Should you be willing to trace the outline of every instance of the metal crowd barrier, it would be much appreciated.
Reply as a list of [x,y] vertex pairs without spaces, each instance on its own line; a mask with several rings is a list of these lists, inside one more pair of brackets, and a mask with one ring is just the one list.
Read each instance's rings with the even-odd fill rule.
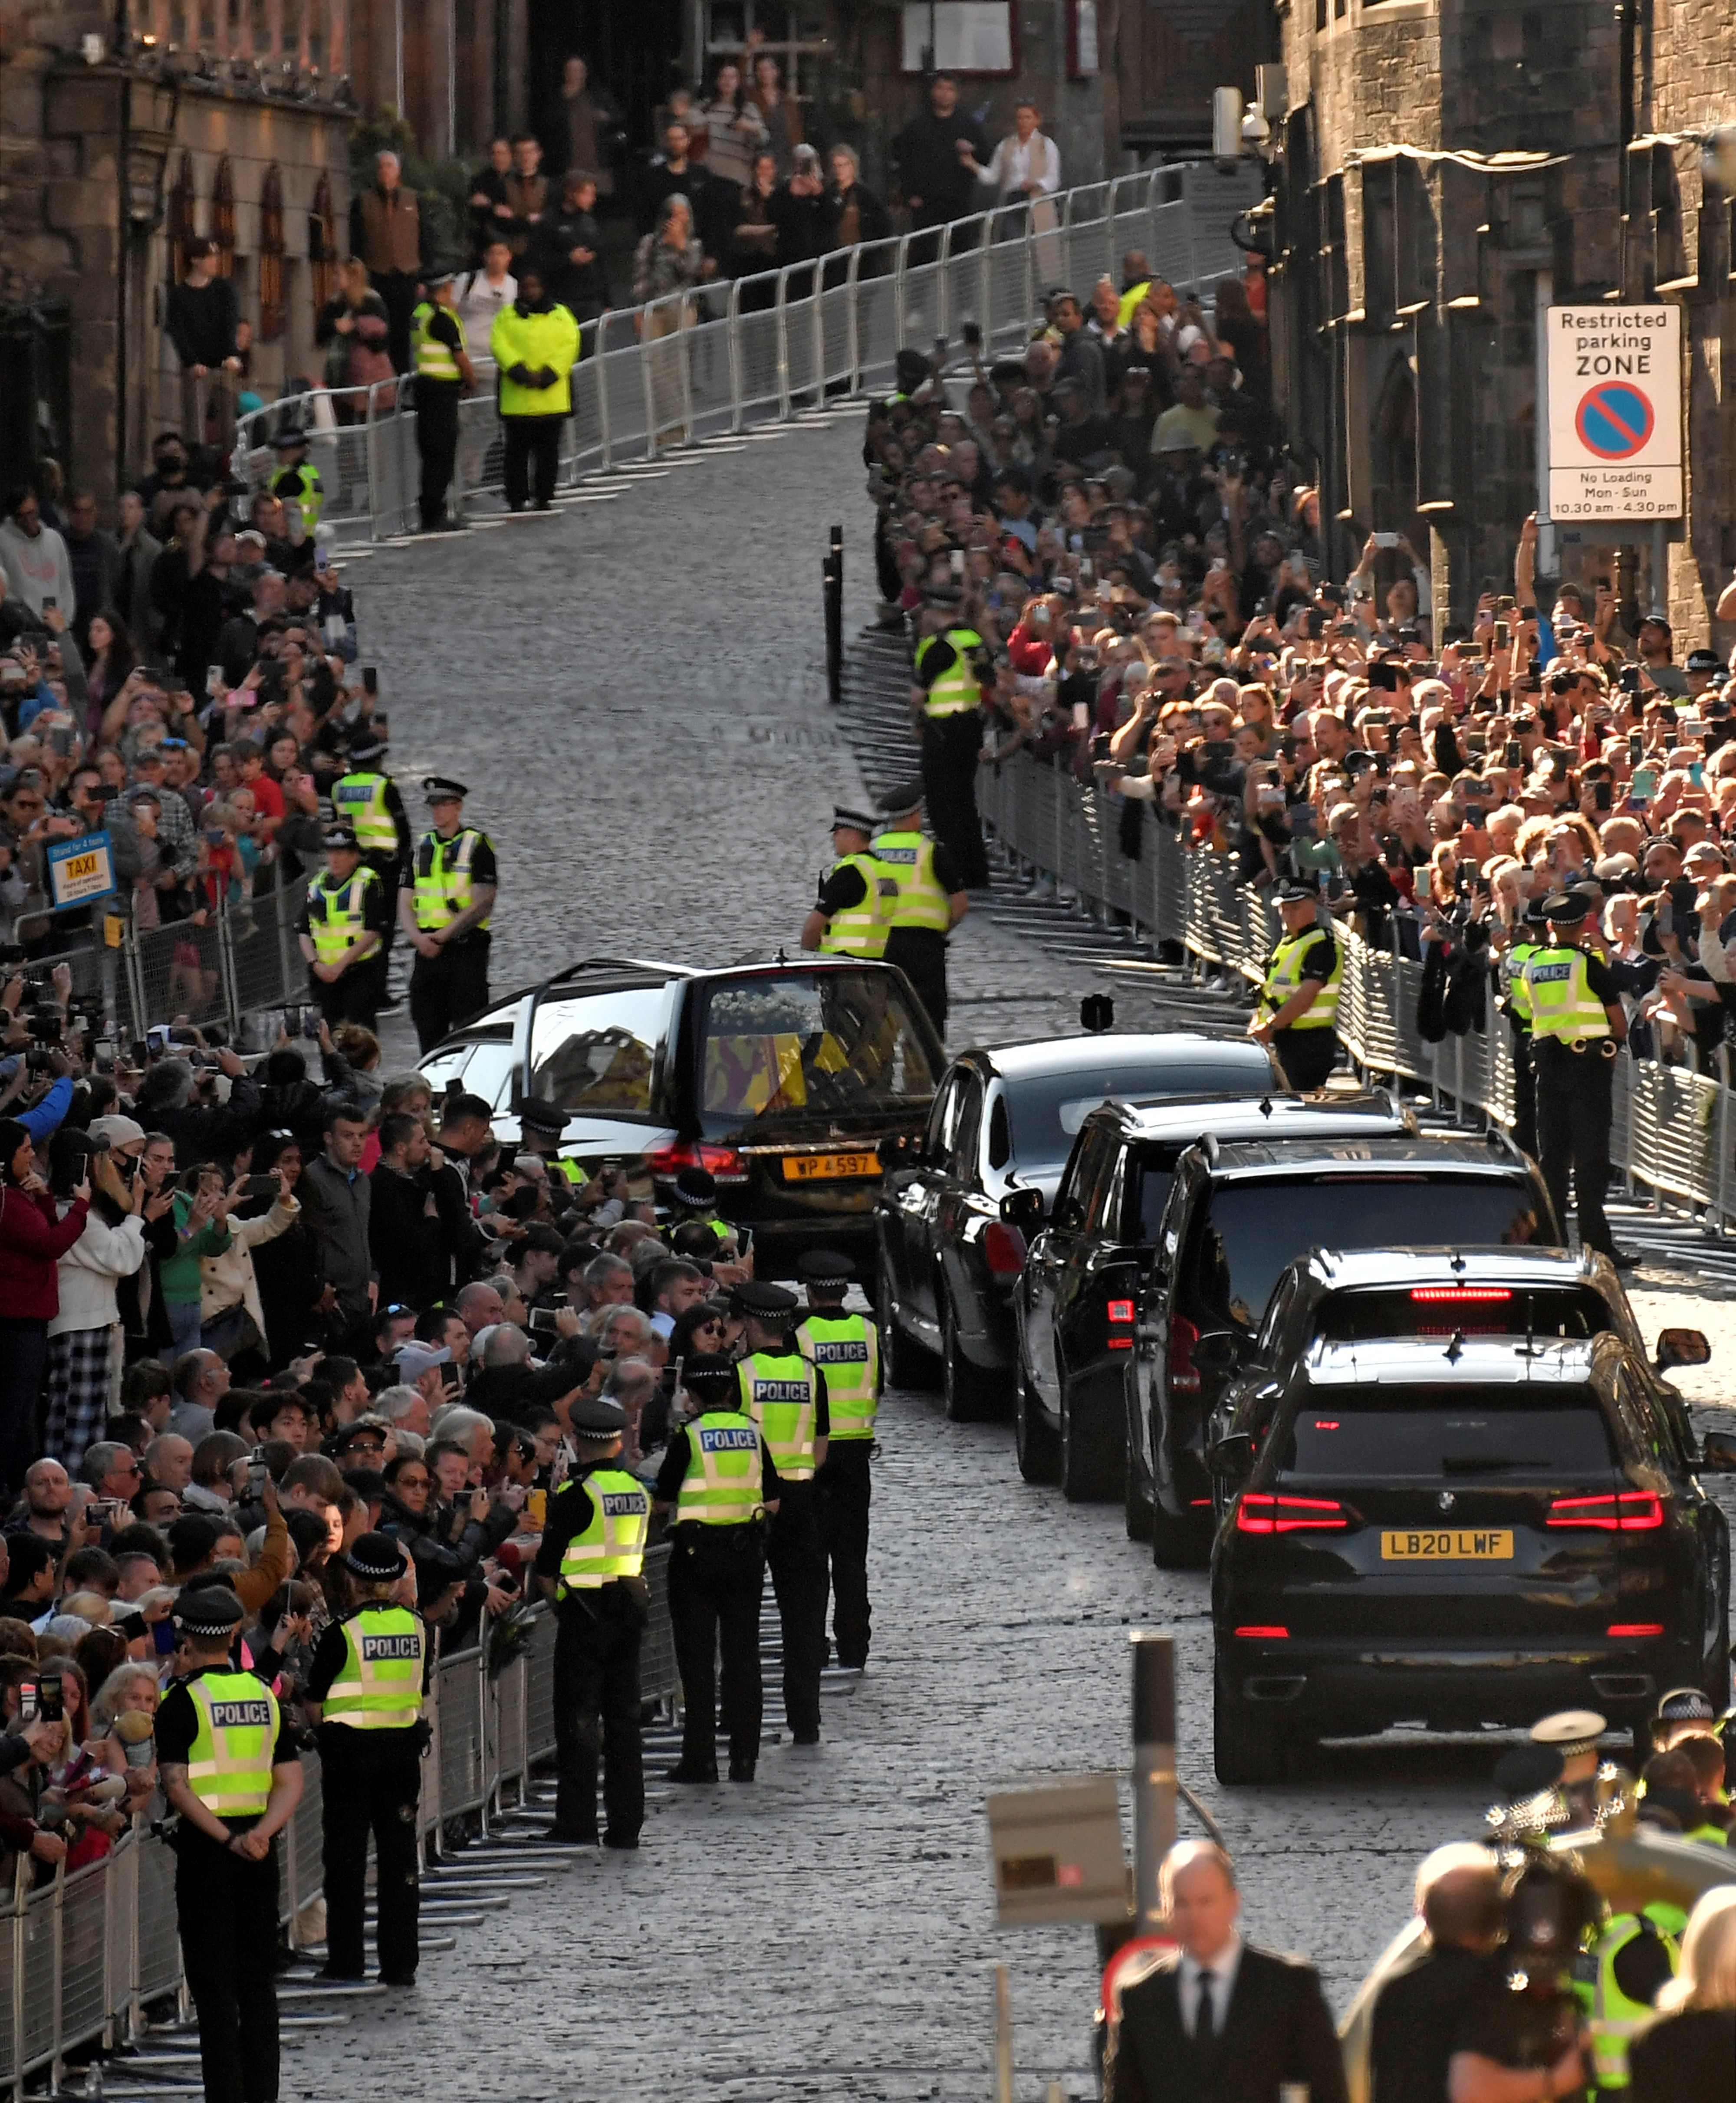
[[[1003,845],[1032,868],[1052,875],[1089,911],[1121,917],[1155,940],[1180,942],[1197,959],[1257,980],[1280,930],[1277,916],[1264,891],[1237,881],[1228,859],[1208,849],[1190,850],[1144,805],[1137,859],[1120,851],[1122,798],[1021,753],[981,771],[978,807]],[[1345,955],[1338,1034],[1355,1061],[1367,1071],[1410,1079],[1429,1087],[1435,1098],[1511,1126],[1514,1102],[1512,1065],[1505,1024],[1488,1002],[1485,1028],[1429,1043],[1417,1027],[1422,965],[1369,945],[1341,922],[1335,926]],[[1733,1090],[1724,1078],[1624,1057],[1617,1062],[1612,1162],[1634,1182],[1701,1212],[1719,1232],[1736,1223],[1736,1175],[1733,1175]]]
[[[1257,176],[1180,163],[1064,192],[1031,211],[996,209],[945,227],[857,247],[754,276],[714,282],[584,323],[571,416],[563,420],[560,478],[567,486],[625,462],[654,460],[661,450],[790,418],[821,407],[826,398],[889,388],[899,348],[959,336],[964,321],[981,325],[984,358],[1019,352],[1049,287],[1070,284],[1084,300],[1104,273],[1119,284],[1122,256],[1142,249],[1156,275],[1209,300],[1213,284],[1243,267],[1229,225],[1260,196]],[[358,389],[317,389],[254,412],[238,425],[234,470],[253,490],[266,486],[274,469],[272,439],[290,416],[310,432],[309,457],[324,486],[322,518],[340,540],[381,539],[416,529],[418,477],[413,385],[396,380]],[[465,493],[500,490],[501,451],[492,385],[461,405],[458,483]]]
[[[51,2069],[52,2092],[62,2092],[65,2056],[92,2043],[114,2049],[147,2030],[146,2005],[185,1990],[174,1898],[175,1857],[170,1844],[137,1818],[108,1855],[68,1876],[63,1865],[51,1883],[31,1891],[29,1857],[21,1859],[10,1904],[0,1914],[0,2090],[20,2097],[28,2077]],[[512,1789],[522,1802],[532,1767],[554,1751],[554,1616],[537,1607],[529,1646],[491,1679],[483,1649],[474,1647],[438,1662],[426,1705],[434,1740],[423,1761],[418,1835],[438,1854],[446,1846],[448,1821],[478,1813],[484,1831]],[[278,1842],[280,1920],[293,1946],[300,1941],[305,1914],[323,1892],[321,1769],[317,1754],[305,1753],[302,1802]],[[642,1654],[644,1699],[673,1704],[679,1697],[667,1604],[668,1545],[651,1549],[645,1559],[652,1613]]]

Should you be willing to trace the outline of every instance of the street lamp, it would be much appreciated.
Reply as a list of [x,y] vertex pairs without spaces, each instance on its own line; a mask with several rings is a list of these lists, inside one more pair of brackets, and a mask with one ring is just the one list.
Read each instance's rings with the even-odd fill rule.
[[162,224],[164,216],[164,187],[167,167],[173,142],[172,136],[167,132],[132,126],[129,131],[124,169],[124,197],[127,222],[136,235],[147,234]]

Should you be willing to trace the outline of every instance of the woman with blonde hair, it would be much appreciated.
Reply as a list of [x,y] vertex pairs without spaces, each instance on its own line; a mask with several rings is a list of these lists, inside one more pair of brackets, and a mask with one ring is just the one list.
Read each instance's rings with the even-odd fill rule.
[[1663,1987],[1656,1998],[1659,2015],[1633,2038],[1629,2048],[1630,2103],[1729,2103],[1736,2092],[1736,1883],[1719,1887],[1703,1894],[1693,1910],[1682,1941],[1678,1976]]

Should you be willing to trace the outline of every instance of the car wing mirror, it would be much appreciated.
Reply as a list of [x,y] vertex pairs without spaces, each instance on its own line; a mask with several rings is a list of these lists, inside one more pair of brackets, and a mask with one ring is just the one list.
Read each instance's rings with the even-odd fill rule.
[[1202,1335],[1193,1346],[1192,1357],[1195,1367],[1218,1380],[1227,1378],[1242,1365],[1247,1352],[1243,1340],[1232,1332],[1219,1331]]
[[1661,1373],[1675,1367],[1698,1366],[1709,1363],[1711,1347],[1704,1334],[1694,1329],[1672,1327],[1660,1332],[1654,1362],[1656,1370]]
[[1044,1220],[1045,1211],[1042,1191],[1035,1188],[1022,1186],[1008,1192],[1000,1201],[999,1216],[1003,1222],[1029,1233],[1040,1227]]
[[1209,1469],[1216,1476],[1232,1477],[1243,1473],[1251,1463],[1253,1452],[1252,1436],[1247,1432],[1234,1431],[1224,1434],[1212,1444],[1207,1456]]
[[1736,1474],[1736,1435],[1713,1430],[1706,1434],[1703,1443],[1700,1466],[1707,1472]]

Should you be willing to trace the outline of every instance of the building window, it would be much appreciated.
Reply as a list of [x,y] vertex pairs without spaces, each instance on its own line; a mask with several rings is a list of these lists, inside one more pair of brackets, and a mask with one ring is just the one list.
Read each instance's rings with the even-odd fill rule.
[[184,151],[167,203],[167,257],[171,282],[177,282],[185,276],[188,267],[188,249],[195,236],[196,189],[194,162],[190,152]]
[[322,172],[315,189],[309,220],[308,251],[312,269],[313,296],[316,313],[337,295],[339,256],[334,210],[329,176]]
[[797,102],[812,101],[817,91],[820,65],[833,51],[828,10],[810,0],[710,0],[706,12],[706,91],[719,63],[727,59],[741,65],[745,87],[752,87],[753,63],[763,54],[777,60],[784,88]]
[[281,176],[277,164],[271,165],[264,176],[260,210],[259,284],[260,340],[274,342],[283,335],[285,325],[283,216]]
[[1009,0],[907,0],[901,11],[901,69],[906,74],[919,73],[932,67],[963,75],[1009,76],[1018,71],[1017,31],[1014,9]]
[[216,250],[216,267],[219,275],[231,278],[234,273],[235,211],[232,171],[229,157],[225,153],[219,162],[212,188],[211,238]]

